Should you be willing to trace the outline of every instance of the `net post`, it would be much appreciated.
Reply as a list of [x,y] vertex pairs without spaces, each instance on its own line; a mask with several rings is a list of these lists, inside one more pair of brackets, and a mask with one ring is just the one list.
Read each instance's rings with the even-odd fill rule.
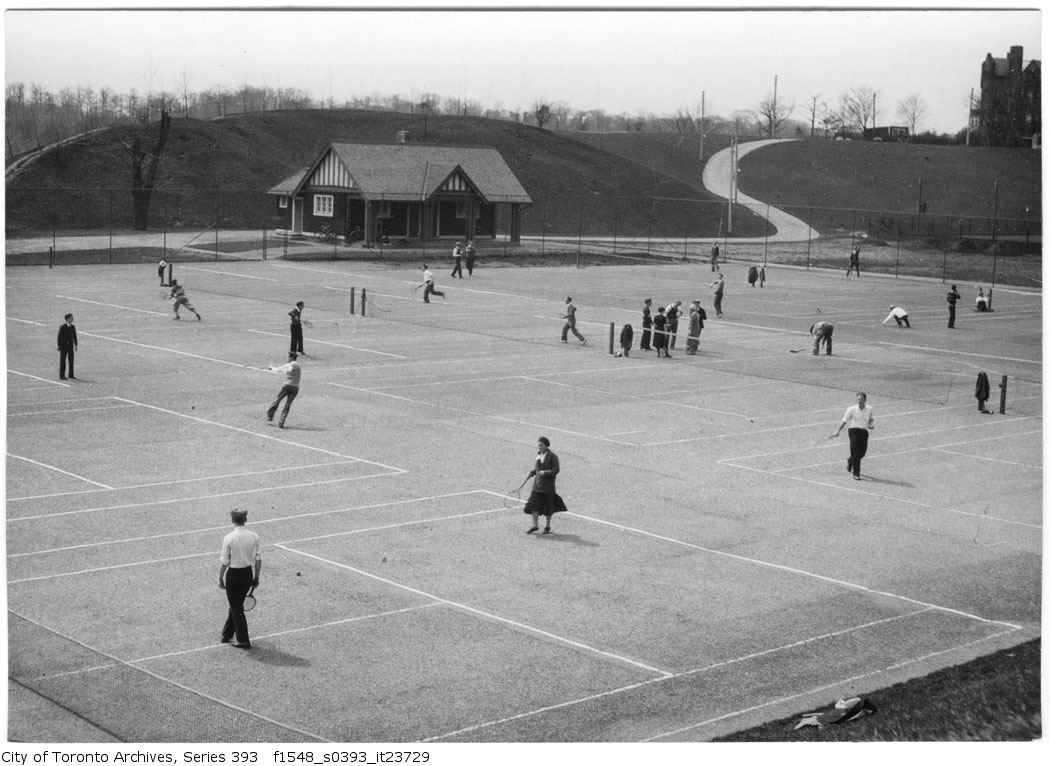
[[355,313],[355,287],[351,286],[350,291],[350,313],[352,317]]
[[361,313],[360,311],[362,317],[366,316],[366,288],[362,288],[361,293]]
[[989,288],[987,295],[987,306],[989,312],[993,310],[992,302],[992,298],[993,288]]
[[1000,401],[999,414],[1005,414],[1007,387],[1007,376],[1003,374],[1000,385]]
[[614,355],[614,342],[615,326],[615,322],[610,322],[609,329],[609,351],[610,355]]
[[167,285],[171,285],[172,281],[173,271],[173,262],[169,262],[167,266]]
[[48,260],[49,268],[53,268],[54,264],[54,247],[49,245],[49,253]]

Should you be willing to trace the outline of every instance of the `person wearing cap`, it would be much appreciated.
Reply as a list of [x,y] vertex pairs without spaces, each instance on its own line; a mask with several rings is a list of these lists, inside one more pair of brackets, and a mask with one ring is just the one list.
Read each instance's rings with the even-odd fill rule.
[[271,371],[285,374],[285,383],[280,390],[276,399],[267,410],[267,420],[271,422],[282,400],[286,400],[278,424],[278,428],[283,428],[291,406],[299,392],[301,377],[301,368],[297,361],[297,354],[289,351],[287,363],[278,367],[270,366]]
[[524,507],[524,513],[532,516],[532,527],[527,530],[527,535],[539,531],[538,521],[541,514],[547,521],[541,534],[551,534],[551,516],[556,513],[568,511],[563,500],[556,492],[555,479],[560,470],[560,464],[557,455],[550,450],[550,440],[542,435],[537,442],[537,454],[533,468],[528,477],[535,477],[530,495]]
[[910,324],[907,313],[903,308],[896,306],[891,306],[889,315],[883,320],[882,324],[886,324],[891,319],[896,320],[897,327],[904,326],[910,328]]
[[303,347],[303,333],[302,328],[304,320],[302,320],[302,312],[305,307],[305,303],[299,300],[288,314],[291,320],[290,331],[291,340],[290,347],[290,352],[300,355],[305,355]]
[[949,311],[948,328],[953,329],[955,328],[956,309],[956,303],[961,298],[961,294],[958,291],[957,287],[954,283],[947,295],[947,300]]
[[234,528],[222,540],[218,588],[225,590],[229,606],[228,616],[221,633],[220,642],[225,644],[235,640],[232,645],[241,649],[251,649],[247,621],[244,611],[244,601],[251,589],[258,587],[262,566],[258,534],[245,529],[248,511],[235,509],[230,512]]
[[455,278],[457,276],[462,279],[463,278],[462,269],[463,250],[461,242],[457,242],[453,250],[452,255],[454,259],[454,267],[451,273],[451,277]]
[[813,355],[819,355],[819,350],[822,343],[825,343],[826,355],[832,355],[832,345],[833,325],[825,321],[820,321],[811,326],[809,330],[810,334],[814,336]]
[[690,306],[689,327],[688,339],[686,346],[687,354],[694,355],[698,352],[699,341],[706,317],[706,313],[700,305],[699,301],[693,301]]

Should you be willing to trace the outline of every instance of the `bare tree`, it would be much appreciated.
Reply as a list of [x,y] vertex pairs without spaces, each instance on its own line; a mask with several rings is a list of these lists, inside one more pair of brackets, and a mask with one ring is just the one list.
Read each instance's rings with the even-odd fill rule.
[[543,129],[546,124],[549,123],[553,115],[550,106],[546,104],[540,104],[536,103],[533,108],[533,114],[540,129]]
[[755,117],[759,130],[759,135],[764,134],[771,138],[775,136],[777,131],[788,119],[795,108],[795,104],[785,104],[776,100],[772,94],[768,94],[759,104],[755,111]]
[[189,103],[190,99],[189,82],[189,76],[184,68],[181,73],[181,78],[179,84],[179,89],[182,97],[184,109],[184,118],[189,118]]
[[919,94],[911,94],[897,104],[897,113],[907,124],[909,128],[909,135],[914,137],[918,124],[928,110],[927,104]]
[[855,126],[862,131],[868,127],[869,119],[873,124],[877,114],[877,106],[876,101],[878,94],[876,90],[868,86],[854,87],[841,96],[840,105],[843,119],[846,124]]
[[[130,121],[124,128],[121,142],[131,161],[133,219],[135,229],[141,231],[147,230],[150,203],[158,167],[170,130],[170,114],[163,110],[156,131],[152,131],[148,119],[141,119],[141,126]],[[151,148],[145,145],[152,141]]]
[[811,137],[815,135],[815,129],[818,117],[818,101],[820,97],[820,93],[811,95],[811,100],[807,105],[807,110],[810,120],[810,135]]

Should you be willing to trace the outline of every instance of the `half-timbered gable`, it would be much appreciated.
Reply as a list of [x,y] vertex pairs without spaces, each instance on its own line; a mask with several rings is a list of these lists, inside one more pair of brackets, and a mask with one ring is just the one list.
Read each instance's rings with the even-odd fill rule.
[[396,143],[382,144],[335,142],[328,145],[311,165],[273,187],[269,193],[277,198],[275,215],[279,226],[295,233],[314,234],[327,231],[368,242],[393,238],[404,240],[495,237],[497,205],[510,208],[510,239],[517,241],[520,235],[520,209],[532,201],[499,153],[493,148]]

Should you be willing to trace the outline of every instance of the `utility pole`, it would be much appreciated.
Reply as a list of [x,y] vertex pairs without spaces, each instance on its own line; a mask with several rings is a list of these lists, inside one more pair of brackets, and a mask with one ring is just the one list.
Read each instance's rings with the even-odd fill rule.
[[736,196],[737,156],[737,149],[739,120],[736,120],[734,128],[734,136],[730,159],[731,166],[730,171],[730,188],[727,215],[727,234],[733,234],[732,221],[733,223],[732,213],[733,203]]
[[971,88],[969,101],[969,105],[967,117],[967,124],[965,145],[968,147],[970,144],[970,136],[972,120],[973,104],[973,88]]
[[703,147],[705,127],[704,125],[705,115],[705,91],[702,91],[701,102],[700,127],[699,160],[702,162],[704,158],[704,152]]
[[770,118],[770,139],[775,138],[777,117],[777,93],[778,75],[774,75],[774,85],[772,110]]

